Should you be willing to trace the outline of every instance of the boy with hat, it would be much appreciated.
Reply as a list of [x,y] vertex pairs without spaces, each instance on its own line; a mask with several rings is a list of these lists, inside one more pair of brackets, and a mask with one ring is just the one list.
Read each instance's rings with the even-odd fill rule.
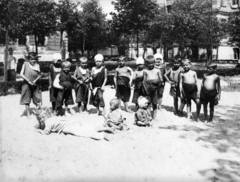
[[102,54],[96,54],[94,58],[95,64],[96,66],[92,68],[91,73],[91,82],[93,89],[92,94],[91,101],[98,111],[98,115],[101,115],[103,111],[104,113],[105,108],[105,104],[103,96],[104,88],[107,81],[107,70],[103,64],[103,62],[104,58]]
[[59,74],[61,71],[61,60],[62,62],[61,54],[59,53],[55,53],[53,56],[53,64],[50,65],[49,78],[49,83],[50,97],[50,101],[52,104],[52,110],[55,115],[56,113],[56,101],[57,93],[59,89],[53,87],[53,83],[57,74]]
[[22,86],[21,96],[20,103],[21,105],[25,105],[26,109],[27,116],[29,119],[30,113],[29,106],[31,102],[31,98],[32,99],[34,104],[38,107],[40,107],[42,100],[42,94],[39,85],[37,81],[41,78],[41,76],[39,64],[37,64],[37,60],[39,56],[34,52],[30,52],[28,55],[27,57],[26,55],[27,60],[23,65],[21,70],[20,75],[24,80],[24,82]]
[[[80,60],[80,66],[78,67],[76,67],[73,78],[75,79],[76,83],[74,86],[75,91],[76,95],[76,102],[78,105],[79,112],[87,111],[88,96],[90,87],[90,70],[86,67],[88,67],[87,58],[85,57],[81,57]],[[82,105],[83,103],[83,107],[82,109]]]
[[125,65],[126,58],[124,56],[120,56],[118,62],[119,66],[117,67],[115,72],[114,81],[116,88],[116,97],[124,102],[125,110],[125,111],[130,112],[132,111],[128,108],[128,103],[130,99],[131,92],[131,88],[133,72],[131,68],[126,66]]
[[143,95],[143,90],[142,86],[143,78],[144,60],[143,57],[138,57],[136,60],[137,69],[135,70],[134,75],[134,92],[132,102],[136,104],[137,108],[138,106],[138,97]]
[[164,74],[166,73],[166,67],[164,63],[162,54],[158,53],[154,54],[155,65],[154,65],[156,69],[159,69],[162,77],[163,79],[161,84],[159,88],[158,89],[158,109],[161,110],[162,100],[164,90],[165,82]]

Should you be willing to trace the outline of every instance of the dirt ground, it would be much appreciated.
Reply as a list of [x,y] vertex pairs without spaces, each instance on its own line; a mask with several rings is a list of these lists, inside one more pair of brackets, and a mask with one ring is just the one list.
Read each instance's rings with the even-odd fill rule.
[[[26,119],[24,106],[19,106],[20,95],[13,95],[0,97],[1,109],[1,181],[41,182],[48,181],[52,182],[97,181],[122,181],[150,182],[159,181],[191,181],[195,182],[200,181],[212,181],[216,182],[229,181],[240,181],[240,92],[223,92],[221,100],[215,111],[216,124],[211,124],[197,123],[193,121],[188,121],[186,117],[180,118],[174,115],[172,99],[169,95],[169,85],[167,84],[165,89],[163,101],[163,109],[158,114],[157,121],[153,128],[141,128],[133,125],[134,114],[125,113],[128,123],[131,128],[130,131],[116,133],[113,137],[113,141],[99,141],[62,134],[41,135],[35,131],[33,126],[38,122],[33,115],[30,119]],[[98,126],[102,125],[104,117],[96,115],[96,109],[91,106],[89,106],[90,114],[75,114],[71,117],[79,118],[79,121],[85,125]],[[104,94],[108,106],[109,100],[114,97],[115,90],[107,87]],[[48,92],[43,92],[43,106],[50,106]],[[193,103],[193,115],[195,115],[195,107]],[[203,120],[203,108],[200,119]],[[76,109],[73,105],[72,112]],[[133,110],[133,103],[131,107]]]

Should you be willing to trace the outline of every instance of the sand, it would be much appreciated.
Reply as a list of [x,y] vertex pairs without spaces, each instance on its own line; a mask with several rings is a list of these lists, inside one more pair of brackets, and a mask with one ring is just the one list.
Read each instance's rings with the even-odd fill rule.
[[[135,181],[139,182],[146,181],[195,181],[240,181],[240,92],[223,92],[221,101],[215,110],[215,116],[216,124],[211,124],[197,123],[194,121],[188,121],[186,117],[180,118],[174,115],[172,99],[169,95],[169,85],[167,84],[164,92],[163,105],[163,109],[158,114],[157,121],[153,128],[143,128],[133,125],[133,114],[125,113],[128,125],[131,127],[131,131],[119,132],[113,135],[113,141],[97,141],[90,139],[61,134],[53,134],[46,136],[40,134],[35,131],[33,126],[38,122],[33,115],[30,120],[25,117],[24,106],[19,105],[20,95],[12,95],[0,97],[1,109],[1,181],[41,182],[48,181],[66,182],[83,181]],[[94,127],[102,125],[104,117],[96,115],[96,108],[89,106],[90,114],[78,114],[74,113],[76,107],[72,106],[73,117],[78,118],[82,124]],[[108,103],[110,99],[114,97],[115,90],[106,86],[104,96]],[[49,92],[43,92],[43,105],[50,107],[49,96]],[[195,116],[195,106],[193,103],[193,113]],[[203,112],[202,109],[200,119],[203,120]],[[130,104],[131,108],[134,108],[133,104]]]

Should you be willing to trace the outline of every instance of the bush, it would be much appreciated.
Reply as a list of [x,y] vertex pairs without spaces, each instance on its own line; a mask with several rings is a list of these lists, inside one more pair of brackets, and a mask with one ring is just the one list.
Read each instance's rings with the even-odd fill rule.
[[[238,68],[233,68],[229,69],[217,69],[216,74],[220,76],[231,76],[240,75],[240,69]],[[203,78],[203,75],[208,72],[206,71],[208,70],[195,70],[197,73],[198,78]]]

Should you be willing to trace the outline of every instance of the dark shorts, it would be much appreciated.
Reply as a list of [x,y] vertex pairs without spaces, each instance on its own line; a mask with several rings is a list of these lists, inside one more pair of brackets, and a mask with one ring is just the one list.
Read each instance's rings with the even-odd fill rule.
[[217,102],[216,98],[218,94],[217,90],[210,90],[212,91],[206,90],[203,86],[200,93],[200,100],[202,104],[210,102],[216,102],[213,104],[217,105],[218,104],[218,100]]
[[117,89],[116,96],[117,98],[122,100],[124,102],[129,102],[131,93],[131,88],[129,87],[124,86],[126,85],[117,85]]
[[56,102],[57,94],[59,89],[55,88],[52,86],[50,90],[50,102]]
[[78,84],[75,86],[76,102],[77,103],[83,102],[83,104],[87,104],[88,100],[88,96],[89,92],[87,85],[83,84]]
[[56,102],[56,107],[62,107],[64,102],[65,105],[73,105],[74,103],[72,95],[72,89],[65,89],[63,90],[59,90],[57,95]]
[[95,95],[94,96],[92,92],[90,99],[90,104],[94,105],[96,107],[105,107],[105,103],[103,97],[103,90],[100,88],[98,88]]
[[38,85],[36,86],[32,86],[26,83],[25,82],[22,86],[21,97],[20,101],[20,105],[24,105],[29,104],[31,103],[31,99],[32,99],[34,104],[36,105],[42,102],[42,94],[41,90]]
[[163,97],[164,87],[165,86],[160,86],[158,89],[158,97],[161,98]]
[[169,94],[173,97],[180,97],[180,91],[179,84],[175,84],[177,85],[171,85],[170,89],[170,93]]
[[183,92],[184,98],[186,103],[189,104],[191,103],[191,100],[200,99],[197,97],[197,93],[198,89],[196,84],[183,84]]

